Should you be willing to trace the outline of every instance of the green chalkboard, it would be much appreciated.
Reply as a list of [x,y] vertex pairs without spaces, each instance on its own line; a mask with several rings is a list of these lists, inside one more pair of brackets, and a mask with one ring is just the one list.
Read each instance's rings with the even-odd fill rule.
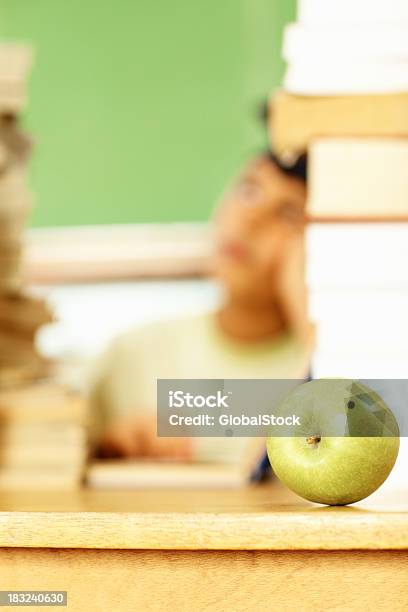
[[205,220],[226,180],[248,154],[265,144],[265,136],[255,117],[256,103],[272,88],[279,84],[284,68],[279,56],[283,24],[294,18],[294,0],[71,0],[2,0],[0,7],[0,26],[3,38],[31,42],[36,49],[36,61],[30,84],[30,104],[24,120],[38,143],[31,169],[31,182],[38,199],[32,219],[33,226],[49,226],[149,222],[194,221]]

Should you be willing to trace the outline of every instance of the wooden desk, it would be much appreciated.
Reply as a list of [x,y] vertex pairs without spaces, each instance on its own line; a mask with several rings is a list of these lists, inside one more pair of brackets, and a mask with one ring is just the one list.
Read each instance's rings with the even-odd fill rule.
[[72,493],[1,494],[0,502],[0,590],[68,590],[69,610],[106,612],[149,610],[177,611],[214,610],[222,612],[260,610],[294,611],[303,610],[363,610],[368,605],[377,610],[407,610],[408,603],[408,495],[392,498],[377,494],[358,506],[339,508],[326,508],[304,502],[278,484],[230,491],[174,491],[108,492],[84,490]]

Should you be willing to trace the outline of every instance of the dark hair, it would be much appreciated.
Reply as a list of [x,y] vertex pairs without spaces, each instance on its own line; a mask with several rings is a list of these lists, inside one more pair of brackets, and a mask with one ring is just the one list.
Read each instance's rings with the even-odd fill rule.
[[264,100],[258,105],[257,110],[257,116],[262,125],[266,127],[268,123],[269,115],[270,111],[268,98]]
[[[276,164],[281,171],[291,177],[297,178],[306,182],[307,180],[307,157],[306,153],[298,155],[299,156],[289,154],[285,155],[277,156],[270,147],[264,154],[263,156]],[[270,109],[268,100],[263,100],[258,107],[258,119],[266,129],[267,127]]]
[[271,150],[267,150],[264,155],[269,160],[276,164],[281,171],[291,177],[300,179],[306,182],[307,180],[307,155],[305,154],[295,157],[289,156],[286,158],[285,156],[277,157]]

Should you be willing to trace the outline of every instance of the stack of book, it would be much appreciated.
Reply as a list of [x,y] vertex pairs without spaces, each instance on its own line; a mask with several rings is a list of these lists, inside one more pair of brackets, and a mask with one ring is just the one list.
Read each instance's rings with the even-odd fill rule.
[[81,478],[86,457],[85,404],[79,397],[61,385],[45,382],[45,376],[51,373],[48,362],[36,351],[35,338],[38,328],[52,320],[47,304],[42,300],[29,295],[24,279],[22,258],[24,242],[24,232],[31,206],[31,198],[27,185],[27,163],[31,148],[31,140],[19,127],[19,118],[25,102],[27,74],[31,63],[30,51],[25,47],[3,43],[0,47],[0,489],[16,490],[27,489],[69,489],[77,485]]
[[284,163],[308,153],[308,192],[307,213],[310,223],[307,232],[307,269],[311,314],[317,326],[317,344],[312,370],[315,377],[338,376],[365,378],[408,378],[408,275],[404,265],[408,251],[408,5],[407,0],[345,0],[335,3],[324,0],[299,0],[297,23],[289,25],[284,36],[283,53],[287,63],[283,90],[272,96],[271,135],[274,150]]
[[42,324],[50,322],[51,316],[45,304],[40,300],[28,295],[25,288],[22,261],[24,230],[31,205],[31,198],[27,185],[27,163],[31,148],[31,140],[19,127],[19,117],[25,103],[27,75],[31,64],[31,54],[27,47],[3,43],[0,47],[0,386],[11,385],[43,376],[47,369],[47,365],[35,349],[35,333]]
[[337,1],[311,0],[298,0],[298,21],[286,28],[283,44],[283,55],[288,65],[283,83],[286,91],[297,94],[312,95],[340,95],[403,92],[408,90],[408,40],[407,36],[408,10],[406,0],[345,0]]
[[313,224],[307,231],[308,269],[308,279],[311,314],[317,325],[317,340],[312,370],[315,377],[336,376],[385,379],[408,378],[408,272],[403,263],[408,255],[408,223],[379,223],[359,222],[347,224],[339,222],[325,225]]
[[82,477],[86,456],[86,407],[83,400],[74,392],[63,389],[60,385],[42,382],[23,387],[0,391],[0,490],[44,490],[48,489],[59,490],[68,490],[77,486]]

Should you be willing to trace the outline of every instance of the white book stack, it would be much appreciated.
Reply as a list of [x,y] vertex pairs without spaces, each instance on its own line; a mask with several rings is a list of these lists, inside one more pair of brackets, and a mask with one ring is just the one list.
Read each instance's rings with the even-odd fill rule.
[[317,326],[317,343],[313,369],[315,376],[343,376],[381,378],[408,378],[408,272],[404,265],[408,253],[408,139],[316,139],[309,147],[308,213],[313,221],[307,231],[307,276],[310,293],[311,314]]
[[[307,280],[310,293],[310,312],[316,325],[317,343],[312,368],[313,377],[337,377],[389,379],[408,378],[408,199],[408,1],[402,0],[299,0],[297,22],[288,26],[284,34],[283,54],[287,64],[283,89],[272,96],[271,139],[276,153],[283,161],[292,159],[303,153],[308,153],[307,251]],[[402,454],[401,482],[408,487],[408,452]]]
[[287,63],[284,88],[291,93],[309,95],[329,95],[394,92],[408,90],[408,10],[406,0],[303,0],[299,0],[298,21],[286,28],[283,45],[283,56]]
[[[408,379],[408,266],[408,223],[326,223],[311,224],[307,233],[307,276],[311,318],[316,322],[316,345],[312,365],[312,375],[317,378],[334,377],[373,379]],[[401,438],[399,458],[387,486],[394,488],[408,488],[408,438]]]
[[312,372],[316,377],[339,376],[362,378],[408,378],[408,269],[403,263],[408,260],[408,223],[316,223],[309,228],[307,234],[307,280],[309,288],[311,317],[317,324],[317,340]]
[[408,377],[408,273],[405,268],[408,252],[408,138],[406,122],[408,114],[408,6],[406,0],[342,0],[298,0],[298,21],[285,29],[283,53],[287,66],[283,89],[272,100],[278,111],[271,122],[272,144],[277,133],[277,154],[290,157],[308,152],[308,192],[307,213],[310,223],[307,230],[307,278],[310,291],[310,310],[317,329],[317,345],[312,369],[314,376],[342,376],[382,378]]

